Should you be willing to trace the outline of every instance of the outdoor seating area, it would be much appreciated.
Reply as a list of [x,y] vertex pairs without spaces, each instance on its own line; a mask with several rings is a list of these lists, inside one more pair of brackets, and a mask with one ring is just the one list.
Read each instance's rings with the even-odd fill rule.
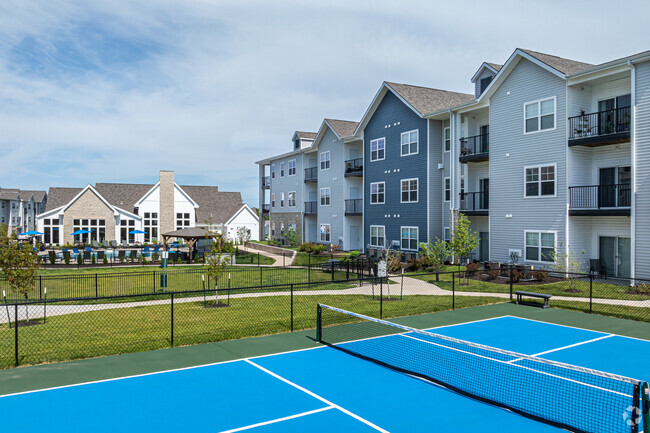
[[[71,264],[117,264],[135,262],[141,263],[143,260],[154,261],[159,260],[164,247],[162,244],[146,245],[141,247],[127,246],[129,245],[119,246],[116,241],[107,242],[107,247],[102,247],[98,242],[93,241],[91,246],[56,249],[49,249],[41,252],[40,255],[44,264],[48,265]],[[172,263],[179,261],[183,263],[189,261],[189,248],[185,245],[179,242],[175,242],[168,245],[169,259]]]

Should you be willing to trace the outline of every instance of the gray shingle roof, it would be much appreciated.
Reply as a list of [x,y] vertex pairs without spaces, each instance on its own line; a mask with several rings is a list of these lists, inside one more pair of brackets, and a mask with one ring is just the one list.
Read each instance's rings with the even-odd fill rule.
[[222,224],[228,221],[243,205],[243,203],[240,192],[221,192],[217,191],[217,187],[201,186],[180,186],[199,206],[196,212],[196,223],[200,225],[205,224],[211,219],[213,224]]
[[46,193],[45,191],[33,190],[21,190],[21,193],[23,197],[23,199],[27,199],[29,195],[34,197],[34,201],[38,203],[42,202],[45,197]]
[[302,139],[314,140],[316,138],[317,134],[318,133],[313,132],[297,131],[294,133],[296,134]]
[[83,188],[50,187],[48,194],[48,200],[46,206],[46,212],[57,208],[65,205],[71,201]]
[[1,188],[0,191],[0,199],[9,200],[18,200],[20,196],[20,190],[16,189],[5,188]]
[[520,48],[520,50],[528,54],[549,66],[566,75],[582,71],[593,67],[594,65],[586,63],[563,58]]
[[422,116],[454,107],[474,100],[474,95],[429,88],[389,82],[385,83],[418,111]]
[[503,65],[488,62],[484,62],[493,68],[498,72],[502,67]]
[[134,212],[136,202],[142,198],[154,185],[152,184],[136,184],[114,183],[97,183],[95,189],[113,206],[127,211],[128,212]]
[[341,120],[333,119],[325,119],[337,135],[342,138],[347,137],[353,135],[359,123],[359,122]]

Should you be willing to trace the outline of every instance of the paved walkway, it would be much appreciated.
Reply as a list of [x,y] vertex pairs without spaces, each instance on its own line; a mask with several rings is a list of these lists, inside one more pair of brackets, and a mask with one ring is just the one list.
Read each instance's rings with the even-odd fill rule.
[[[240,252],[243,252],[255,254],[259,253],[260,254],[271,258],[275,260],[275,263],[268,265],[260,265],[263,266],[289,266],[292,264],[297,252],[294,250],[283,249],[283,251],[286,251],[287,256],[282,255],[260,250],[250,247],[251,243],[249,246],[239,246]],[[257,266],[256,264],[253,265]]]

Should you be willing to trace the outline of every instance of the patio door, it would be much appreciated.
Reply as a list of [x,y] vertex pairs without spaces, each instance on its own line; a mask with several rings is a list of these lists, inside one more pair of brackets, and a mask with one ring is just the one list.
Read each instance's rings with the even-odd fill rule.
[[489,261],[489,232],[479,232],[479,261]]
[[601,168],[599,172],[599,207],[616,207],[616,193],[615,189],[616,179],[616,167],[610,167],[608,168]]
[[489,125],[484,125],[480,127],[480,137],[481,143],[480,150],[483,154],[484,153],[488,152],[489,146]]
[[479,179],[480,202],[480,209],[489,209],[489,178]]
[[630,238],[620,237],[599,237],[599,257],[606,269],[608,275],[620,277],[629,277],[631,272],[631,247]]

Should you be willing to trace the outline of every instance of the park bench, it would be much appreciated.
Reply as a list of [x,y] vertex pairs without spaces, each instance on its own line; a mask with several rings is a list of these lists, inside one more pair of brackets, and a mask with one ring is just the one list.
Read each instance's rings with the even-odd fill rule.
[[522,304],[527,305],[522,301],[522,297],[530,297],[535,298],[544,299],[544,303],[542,308],[549,308],[549,301],[552,296],[553,295],[532,292],[522,291],[515,292],[517,299],[516,304]]

